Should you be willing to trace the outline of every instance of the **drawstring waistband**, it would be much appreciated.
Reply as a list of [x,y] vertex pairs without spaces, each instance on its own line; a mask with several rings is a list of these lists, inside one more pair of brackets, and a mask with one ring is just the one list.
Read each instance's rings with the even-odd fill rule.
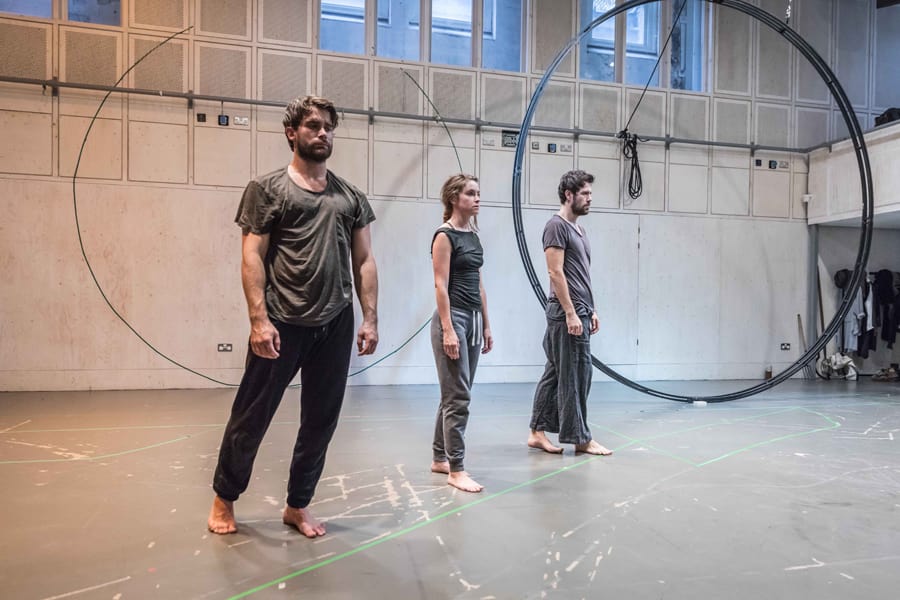
[[483,344],[483,319],[481,311],[472,311],[472,324],[473,322],[472,332],[470,338],[470,346],[474,347]]

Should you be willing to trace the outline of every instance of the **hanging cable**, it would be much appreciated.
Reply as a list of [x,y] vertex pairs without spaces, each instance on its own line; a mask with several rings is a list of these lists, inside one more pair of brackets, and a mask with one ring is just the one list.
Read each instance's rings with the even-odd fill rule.
[[[80,227],[76,188],[77,178],[85,147],[92,129],[102,109],[113,90],[111,89],[104,95],[88,125],[81,144],[72,175],[72,194],[75,222],[80,251],[93,281],[104,301],[116,317],[140,340],[155,353],[169,362],[182,369],[215,383],[228,386],[233,385],[220,381],[190,368],[182,364],[163,353],[141,335],[121,314],[113,305],[102,288],[92,266],[85,249]],[[153,52],[176,37],[189,31],[194,26],[190,26],[180,31],[172,34],[149,50],[129,67],[124,72],[114,84],[113,88],[118,87],[128,74]]]
[[624,130],[617,137],[623,139],[623,155],[625,159],[631,161],[631,167],[627,179],[627,187],[628,193],[631,199],[637,199],[643,194],[642,179],[638,155],[638,141],[648,141],[638,137],[637,134],[632,134]]
[[629,133],[628,128],[636,113],[650,85],[668,46],[674,31],[688,0],[683,0],[673,20],[672,25],[642,92],[623,129],[616,137],[623,140],[623,157],[630,162],[630,169],[627,179],[627,188],[629,197],[634,200],[640,197],[643,191],[638,151],[638,141],[646,141],[635,134]]
[[440,112],[427,93],[418,82],[407,70],[401,68],[402,73],[407,76],[423,95],[431,107],[435,114],[436,119],[443,127],[448,136],[450,142],[455,154],[458,164],[460,173],[465,172],[461,160],[460,156],[448,126]]

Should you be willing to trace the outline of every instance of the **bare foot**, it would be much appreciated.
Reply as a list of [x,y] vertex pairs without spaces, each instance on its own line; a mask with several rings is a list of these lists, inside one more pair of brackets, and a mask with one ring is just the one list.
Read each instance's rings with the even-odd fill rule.
[[591,441],[585,444],[579,444],[575,446],[576,453],[584,453],[604,456],[611,455],[613,451],[601,445],[592,439]]
[[436,473],[449,474],[450,472],[449,462],[447,461],[440,462],[434,461],[431,466],[431,472]]
[[237,530],[232,501],[228,501],[216,496],[213,502],[208,520],[208,529],[212,532],[218,534],[224,534],[235,533]]
[[448,484],[463,491],[475,493],[483,491],[483,486],[472,480],[466,471],[460,471],[458,472],[451,472],[448,476]]
[[555,446],[552,444],[543,431],[532,431],[528,439],[527,444],[529,447],[539,449],[549,453],[558,454],[563,453],[563,448]]
[[286,505],[283,514],[283,523],[287,525],[295,527],[300,533],[309,538],[313,538],[321,536],[327,532],[324,524],[314,518],[306,508],[294,508]]

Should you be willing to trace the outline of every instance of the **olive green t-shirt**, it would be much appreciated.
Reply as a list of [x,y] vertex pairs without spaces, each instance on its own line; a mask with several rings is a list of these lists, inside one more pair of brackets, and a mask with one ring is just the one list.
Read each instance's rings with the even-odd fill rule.
[[270,318],[286,323],[305,326],[315,326],[327,323],[352,302],[352,275],[350,254],[353,230],[364,227],[376,219],[365,195],[347,181],[328,171],[326,189],[320,193],[302,189],[293,181],[285,167],[251,181],[245,189],[235,220],[244,232],[270,236],[268,253],[265,258],[266,282],[266,304]]

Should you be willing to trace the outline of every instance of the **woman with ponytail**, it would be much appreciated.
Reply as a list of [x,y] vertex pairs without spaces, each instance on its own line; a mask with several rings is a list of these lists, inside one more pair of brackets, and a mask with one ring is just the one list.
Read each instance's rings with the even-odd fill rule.
[[441,393],[434,434],[432,472],[448,474],[448,484],[466,492],[480,492],[484,488],[471,478],[464,468],[464,438],[468,417],[472,386],[479,356],[490,351],[493,345],[487,310],[486,296],[481,275],[484,253],[477,234],[477,218],[480,200],[479,180],[471,175],[457,174],[449,177],[442,186],[443,223],[435,232],[432,242],[432,257],[437,308],[432,319],[431,338]]

